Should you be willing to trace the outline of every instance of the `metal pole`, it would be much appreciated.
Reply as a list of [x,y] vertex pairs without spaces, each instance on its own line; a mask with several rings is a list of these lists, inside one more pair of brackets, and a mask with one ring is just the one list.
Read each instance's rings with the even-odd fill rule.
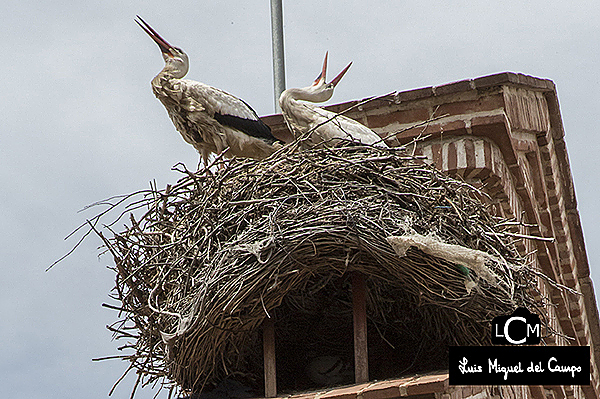
[[270,0],[271,8],[272,45],[273,61],[274,86],[275,106],[276,112],[281,112],[279,105],[279,98],[281,94],[285,89],[285,72],[284,49],[283,22],[283,11],[282,0]]

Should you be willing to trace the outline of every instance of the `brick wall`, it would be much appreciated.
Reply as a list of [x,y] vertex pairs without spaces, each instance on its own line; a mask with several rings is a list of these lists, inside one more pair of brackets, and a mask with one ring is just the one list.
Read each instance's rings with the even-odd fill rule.
[[[391,145],[407,145],[414,153],[426,156],[426,162],[449,174],[462,178],[485,191],[498,214],[517,221],[513,233],[553,238],[555,242],[545,241],[518,240],[518,249],[530,262],[531,267],[537,268],[558,283],[584,294],[566,293],[540,279],[540,291],[551,299],[555,307],[548,308],[553,327],[560,333],[547,341],[551,344],[591,345],[592,351],[592,384],[588,387],[451,387],[435,393],[436,398],[452,399],[457,398],[597,398],[600,391],[598,367],[600,356],[600,328],[596,303],[579,220],[555,86],[551,81],[513,73],[502,73],[440,86],[423,88],[394,94],[370,102],[356,101],[330,106],[330,110],[338,112],[354,107],[347,115],[371,127]],[[277,137],[290,137],[280,114],[263,118]],[[566,340],[567,335],[575,340]]]

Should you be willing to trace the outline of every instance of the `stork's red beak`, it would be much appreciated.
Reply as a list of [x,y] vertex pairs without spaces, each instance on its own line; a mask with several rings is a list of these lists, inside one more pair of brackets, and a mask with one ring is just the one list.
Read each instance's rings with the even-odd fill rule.
[[[326,52],[325,58],[323,64],[322,70],[320,74],[316,79],[313,84],[314,85],[318,84],[321,80],[325,81],[326,79],[326,75],[328,56],[328,52]],[[334,87],[336,86],[348,70],[352,64],[352,62],[350,62],[330,83]]]
[[142,22],[135,20],[136,23],[156,42],[163,53],[170,54],[170,49],[172,46],[165,40],[149,25],[138,15],[135,16]]
[[328,57],[328,51],[327,51],[325,56],[321,72],[315,80],[313,84],[314,85],[318,84],[321,80],[325,80],[326,76],[327,63]]
[[352,62],[350,62],[332,81],[330,83],[335,87],[339,82],[348,70],[352,64]]

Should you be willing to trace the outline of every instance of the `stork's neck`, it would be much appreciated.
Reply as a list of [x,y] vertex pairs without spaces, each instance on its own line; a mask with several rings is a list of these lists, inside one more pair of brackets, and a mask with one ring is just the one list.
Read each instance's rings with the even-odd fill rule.
[[181,79],[187,74],[188,70],[187,66],[183,65],[179,63],[175,63],[167,62],[164,67],[159,74],[159,76],[162,76],[168,79]]
[[319,90],[314,90],[313,87],[307,87],[305,88],[291,88],[284,91],[280,97],[280,106],[281,103],[301,100],[315,103],[324,102],[331,98],[332,93],[327,92]]
[[165,67],[153,78],[151,83],[153,88],[155,95],[160,98],[166,96],[164,92],[163,87],[168,82],[172,82],[175,80],[179,80],[186,74],[174,65],[170,63],[166,63]]
[[302,123],[309,123],[314,117],[315,112],[320,108],[313,105],[305,103],[306,102],[314,103],[327,101],[332,95],[332,90],[315,90],[314,86],[304,88],[291,88],[284,91],[281,95],[279,100],[279,104],[285,117],[294,119],[298,122],[303,121]]
[[293,105],[293,104],[297,102],[298,93],[295,92],[299,89],[288,89],[284,91],[283,91],[279,99],[279,105],[280,107],[284,112],[290,109]]
[[176,83],[184,74],[179,73],[168,64],[151,80],[152,90],[156,97],[167,106],[165,102],[171,102],[173,101],[172,97],[173,91],[176,87],[180,87]]

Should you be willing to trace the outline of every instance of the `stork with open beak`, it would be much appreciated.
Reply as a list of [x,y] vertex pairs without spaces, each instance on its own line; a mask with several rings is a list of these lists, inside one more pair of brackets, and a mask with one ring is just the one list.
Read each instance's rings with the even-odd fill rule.
[[[334,146],[343,141],[361,144],[374,145],[382,147],[387,147],[379,135],[364,125],[350,118],[325,110],[310,103],[325,102],[331,98],[336,86],[353,63],[348,64],[331,82],[326,83],[326,74],[328,53],[326,53],[322,71],[312,85],[304,88],[291,88],[284,91],[279,98],[279,102],[286,124],[296,139],[303,138],[302,147],[309,148],[316,146]],[[309,133],[309,137],[303,137]]]
[[244,101],[224,91],[199,82],[183,79],[189,68],[189,60],[187,54],[179,48],[171,45],[138,15],[136,22],[156,43],[160,49],[166,65],[151,82],[153,93],[162,102],[175,126],[185,141],[196,148],[206,164],[210,153],[219,154],[227,148],[226,157],[236,156],[257,159],[266,158],[276,150],[277,139],[272,135],[270,128],[261,121],[255,111]]

